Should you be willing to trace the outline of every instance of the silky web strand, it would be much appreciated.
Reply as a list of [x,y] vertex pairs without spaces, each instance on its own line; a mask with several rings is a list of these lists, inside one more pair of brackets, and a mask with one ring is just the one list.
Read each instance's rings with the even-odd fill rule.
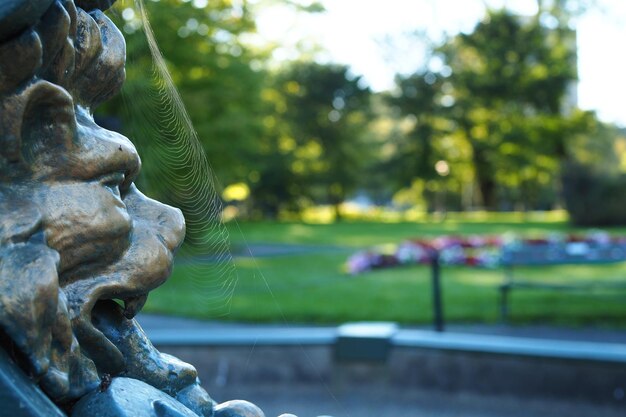
[[177,260],[177,266],[184,269],[185,280],[193,285],[193,296],[198,299],[191,308],[197,308],[214,317],[228,314],[232,297],[236,287],[238,276],[230,251],[228,231],[222,220],[222,203],[217,190],[219,185],[171,75],[155,38],[143,0],[135,0],[133,8],[140,21],[152,59],[149,87],[141,89],[141,93],[124,98],[131,116],[143,121],[132,125],[140,131],[133,133],[133,138],[148,143],[140,149],[142,154],[149,157],[152,167],[143,166],[144,171],[149,171],[143,179],[149,184],[156,185],[167,194],[168,203],[181,208],[185,216],[187,233],[182,255]]

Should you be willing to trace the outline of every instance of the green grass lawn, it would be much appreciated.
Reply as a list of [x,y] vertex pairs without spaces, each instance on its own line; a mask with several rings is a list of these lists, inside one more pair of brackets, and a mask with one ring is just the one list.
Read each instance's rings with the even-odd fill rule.
[[[232,222],[227,223],[231,241],[235,245],[260,242],[301,244],[322,244],[364,247],[387,243],[398,243],[404,239],[419,237],[429,237],[454,234],[463,235],[481,234],[480,235],[512,233],[528,236],[541,235],[552,232],[575,233],[583,232],[587,229],[571,227],[565,220],[556,221],[547,216],[538,214],[524,216],[519,213],[495,213],[486,218],[450,214],[445,221],[428,220],[417,222],[382,222],[350,221],[327,224],[311,224],[295,222],[246,222],[242,223]],[[611,228],[608,232],[626,234],[626,228]]]
[[[298,323],[325,323],[332,324],[358,320],[389,320],[409,324],[422,324],[432,321],[430,270],[427,266],[403,267],[376,271],[356,276],[344,274],[342,267],[352,249],[384,243],[398,243],[407,238],[433,236],[444,234],[498,234],[510,232],[529,235],[561,231],[572,231],[564,221],[504,221],[479,222],[460,219],[444,222],[404,223],[352,222],[328,224],[276,223],[271,222],[228,224],[234,246],[264,242],[305,245],[334,245],[337,249],[295,255],[254,258],[236,258],[233,265],[226,262],[208,265],[179,263],[169,281],[151,294],[146,311],[192,316],[201,318],[253,322]],[[626,326],[626,291],[593,294],[520,289],[513,291],[510,306],[512,323],[548,323],[552,324]],[[449,322],[493,323],[499,320],[499,298],[498,285],[503,281],[503,271],[463,267],[444,267],[442,277],[445,318]],[[571,266],[518,268],[515,274],[526,279],[559,281],[626,280],[626,263],[600,266]],[[610,232],[625,233],[624,229],[617,229]]]

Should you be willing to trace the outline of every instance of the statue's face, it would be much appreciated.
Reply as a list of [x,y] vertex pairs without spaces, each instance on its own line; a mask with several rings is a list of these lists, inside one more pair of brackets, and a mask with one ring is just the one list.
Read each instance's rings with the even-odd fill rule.
[[[122,35],[98,8],[108,8],[115,0],[12,0],[0,12],[0,23],[12,14],[48,9],[29,21],[32,26],[14,37],[15,25],[0,29],[0,348],[6,349],[13,359],[33,376],[54,403],[79,408],[78,415],[123,408],[144,407],[158,415],[187,413],[208,416],[264,416],[258,408],[246,402],[229,402],[217,406],[200,386],[195,368],[155,349],[133,318],[145,303],[148,293],[169,277],[174,252],[184,239],[184,220],[180,211],[142,195],[133,184],[140,170],[140,160],[131,141],[94,123],[91,110],[119,90],[124,80],[125,45]],[[160,397],[135,380],[139,380],[167,394]],[[97,386],[113,395],[98,396]]]
[[[93,323],[100,323],[99,313],[112,323],[111,315],[123,320],[127,334],[138,325],[131,319],[141,309],[149,292],[164,282],[170,272],[174,252],[184,238],[184,220],[180,211],[144,196],[133,184],[140,170],[140,160],[132,143],[125,137],[102,128],[93,121],[90,109],[117,91],[123,82],[125,51],[122,35],[100,11],[89,14],[75,7],[70,0],[52,5],[34,36],[27,33],[12,44],[0,45],[0,52],[28,43],[43,45],[43,59],[39,56],[32,78],[20,81],[19,74],[7,79],[0,71],[0,142],[3,146],[0,155],[0,325],[30,362],[44,389],[54,398],[61,401],[79,397],[96,386],[102,373],[118,374],[128,368],[128,349],[109,340],[115,332],[108,326],[104,333]],[[11,82],[16,83],[15,90],[4,93]],[[118,300],[122,307],[107,300]],[[13,283],[21,280],[19,288]]]
[[[44,215],[46,238],[48,245],[60,254],[59,268],[61,283],[81,275],[81,271],[93,271],[95,267],[105,265],[118,258],[128,247],[133,223],[123,199],[139,170],[140,162],[134,147],[125,137],[98,127],[80,106],[76,106],[68,96],[65,100],[57,100],[55,111],[51,120],[41,119],[36,123],[40,126],[55,123],[57,127],[53,137],[41,142],[45,145],[36,148],[37,153],[31,156],[31,176],[35,178],[34,199]],[[37,138],[48,134],[43,127],[33,126],[31,134]]]
[[56,110],[75,116],[67,118],[67,127],[58,129],[57,134],[62,136],[51,142],[66,144],[49,149],[43,147],[39,151],[52,161],[50,165],[35,163],[37,182],[31,183],[33,200],[40,210],[45,238],[48,246],[59,254],[58,280],[59,285],[66,297],[72,326],[82,350],[86,352],[101,372],[115,373],[123,369],[125,359],[115,346],[107,340],[93,324],[92,311],[98,301],[116,299],[124,303],[124,315],[131,320],[145,303],[148,292],[162,284],[169,275],[175,249],[179,246],[184,236],[184,221],[180,211],[144,196],[133,184],[141,166],[134,145],[127,138],[97,126],[84,108],[66,102],[66,108]]
[[[88,280],[119,270],[118,264],[123,263],[125,274],[134,274],[132,291],[125,291],[121,288],[105,292],[108,297],[122,299],[139,296],[161,284],[170,267],[173,252],[181,242],[184,235],[184,223],[180,211],[146,197],[137,190],[133,183],[139,173],[140,161],[134,146],[126,137],[99,127],[86,110],[69,100],[55,100],[55,115],[64,114],[62,121],[41,119],[37,122],[43,126],[56,123],[55,136],[36,145],[30,156],[31,170],[21,194],[31,194],[33,201],[41,211],[47,245],[60,254],[59,282],[62,287],[72,288],[72,282]],[[33,134],[40,136],[47,134],[42,127],[40,132],[35,126]],[[119,282],[120,278],[110,278],[105,284],[110,287],[112,281]],[[135,247],[138,240],[142,240],[142,253]],[[147,263],[153,266],[145,274]],[[143,274],[139,278],[139,268]]]

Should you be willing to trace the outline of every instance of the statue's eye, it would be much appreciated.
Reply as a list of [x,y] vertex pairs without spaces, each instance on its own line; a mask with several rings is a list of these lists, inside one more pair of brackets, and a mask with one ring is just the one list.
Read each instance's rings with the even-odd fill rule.
[[115,172],[104,175],[98,180],[102,185],[110,190],[113,194],[119,198],[121,197],[120,192],[120,185],[124,182],[125,178],[124,173],[120,172]]

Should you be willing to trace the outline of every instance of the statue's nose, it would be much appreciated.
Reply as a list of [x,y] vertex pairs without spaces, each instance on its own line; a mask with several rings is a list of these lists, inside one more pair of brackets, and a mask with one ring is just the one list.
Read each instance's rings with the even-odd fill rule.
[[182,244],[185,236],[185,221],[181,210],[161,203],[154,200],[148,199],[153,204],[157,205],[161,211],[157,218],[159,225],[158,231],[163,240],[164,243],[169,250],[174,251]]
[[124,179],[120,186],[121,191],[127,190],[136,178],[141,168],[141,162],[137,152],[132,142],[122,135],[118,133],[104,129],[96,124],[80,108],[77,114],[77,139],[72,150],[72,157],[68,159],[67,169],[77,178],[92,180],[113,173],[123,174]]
[[149,198],[144,195],[133,185],[131,185],[128,193],[124,199],[124,202],[135,221],[147,222],[158,236],[166,247],[171,251],[175,251],[181,244],[185,236],[185,221],[181,211],[178,209]]
[[159,215],[159,220],[165,228],[161,233],[161,234],[168,249],[175,251],[183,242],[185,235],[185,220],[180,209],[169,206],[163,204],[164,208],[164,212]]

